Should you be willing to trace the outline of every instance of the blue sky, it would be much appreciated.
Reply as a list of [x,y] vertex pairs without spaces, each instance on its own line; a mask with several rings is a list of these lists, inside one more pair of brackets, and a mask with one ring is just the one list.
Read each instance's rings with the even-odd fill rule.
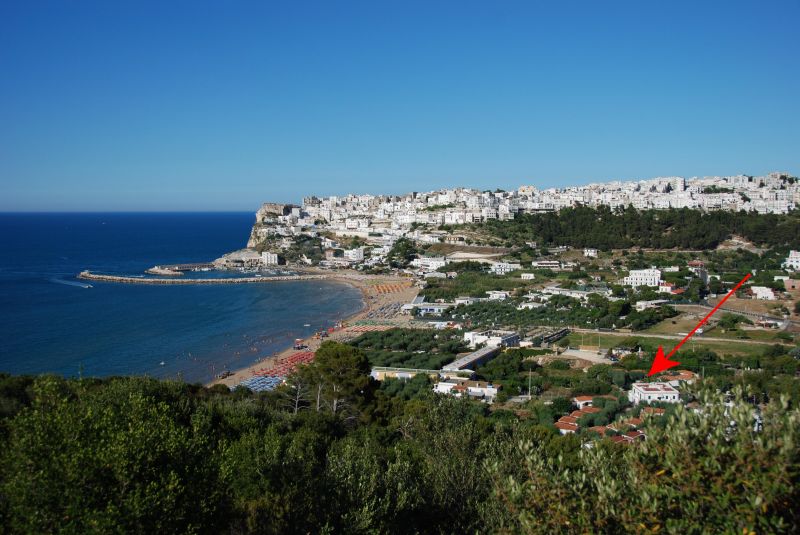
[[800,2],[467,2],[320,2],[88,1],[73,2],[0,2],[0,210],[254,210],[262,200],[299,201],[304,194],[393,193],[461,185],[481,188],[572,185],[613,178],[800,171]]

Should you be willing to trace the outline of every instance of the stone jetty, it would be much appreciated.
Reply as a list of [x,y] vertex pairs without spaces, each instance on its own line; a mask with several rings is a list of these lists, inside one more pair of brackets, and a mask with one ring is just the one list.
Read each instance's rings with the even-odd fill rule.
[[176,278],[137,277],[99,274],[85,270],[78,274],[79,279],[103,282],[134,284],[166,285],[191,284],[228,284],[261,283],[290,281],[324,280],[330,277],[324,274],[287,275],[277,276],[251,277],[213,278],[196,279]]

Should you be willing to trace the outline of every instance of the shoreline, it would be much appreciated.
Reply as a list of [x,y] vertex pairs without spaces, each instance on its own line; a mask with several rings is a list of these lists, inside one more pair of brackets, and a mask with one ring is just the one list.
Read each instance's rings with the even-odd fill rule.
[[352,323],[365,320],[383,321],[387,323],[395,323],[399,326],[410,321],[410,317],[399,316],[399,307],[411,301],[419,292],[411,278],[383,275],[365,275],[353,273],[332,272],[325,277],[328,281],[351,285],[361,292],[363,305],[361,309],[341,320],[342,325],[331,332],[323,340],[312,336],[303,339],[303,344],[308,347],[302,350],[295,350],[292,343],[286,348],[244,367],[230,370],[233,374],[224,378],[215,378],[204,385],[208,387],[219,384],[232,387],[254,376],[256,372],[270,370],[295,353],[308,351],[313,352],[317,350],[323,341],[346,341],[361,334],[351,331]]

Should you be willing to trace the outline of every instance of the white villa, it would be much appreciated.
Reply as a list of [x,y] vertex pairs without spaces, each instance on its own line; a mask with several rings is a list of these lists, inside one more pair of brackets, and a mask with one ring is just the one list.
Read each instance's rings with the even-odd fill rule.
[[658,402],[675,403],[680,402],[679,391],[668,383],[664,382],[654,382],[652,383],[634,383],[629,392],[629,399],[632,404]]

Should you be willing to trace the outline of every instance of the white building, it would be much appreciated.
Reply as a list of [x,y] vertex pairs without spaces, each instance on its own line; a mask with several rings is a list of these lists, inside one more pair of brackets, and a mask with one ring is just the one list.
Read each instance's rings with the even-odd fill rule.
[[519,345],[520,338],[518,334],[512,331],[504,331],[498,330],[494,331],[490,330],[481,332],[473,331],[464,333],[463,338],[466,343],[471,347],[475,347],[483,343],[487,347],[515,347]]
[[364,249],[360,247],[352,249],[344,250],[344,259],[355,262],[360,262],[364,260]]
[[510,296],[510,292],[506,291],[495,290],[491,290],[486,292],[490,300],[507,300]]
[[535,309],[540,308],[545,306],[545,303],[544,303],[532,301],[531,302],[527,302],[519,304],[517,307],[518,310]]
[[433,392],[452,395],[456,397],[461,397],[465,395],[475,399],[480,399],[485,401],[491,403],[497,395],[500,387],[487,382],[453,378],[438,382],[433,386]]
[[505,275],[513,271],[516,271],[522,269],[521,264],[517,263],[498,262],[491,265],[490,270],[493,274],[500,275]]
[[428,257],[422,256],[411,261],[411,265],[427,271],[435,271],[447,264],[447,260],[443,257]]
[[669,300],[661,299],[656,300],[644,301],[637,301],[635,304],[635,309],[640,312],[652,308],[656,308],[669,303]]
[[783,263],[782,266],[785,270],[800,271],[800,251],[791,250],[789,255]]
[[261,262],[265,265],[278,265],[279,261],[278,254],[270,252],[261,252]]
[[588,300],[589,296],[593,294],[596,294],[604,296],[611,296],[611,290],[607,288],[592,288],[584,290],[565,288],[558,286],[546,286],[542,291],[543,296],[562,295],[581,300]]
[[632,404],[657,402],[676,403],[680,402],[679,391],[668,383],[664,382],[654,382],[652,383],[634,383],[629,392],[629,399]]
[[598,250],[594,248],[585,248],[583,252],[584,257],[589,258],[597,258],[598,256]]
[[555,260],[541,260],[537,261],[533,261],[531,264],[533,268],[538,269],[543,269],[560,270],[562,266],[560,262]]
[[531,273],[522,273],[521,276],[521,280],[535,280],[535,274]]
[[628,276],[623,279],[623,285],[635,287],[643,286],[654,287],[659,287],[661,280],[661,271],[652,267],[651,269],[633,270],[630,271]]
[[754,299],[763,300],[775,300],[776,298],[774,293],[772,289],[768,287],[762,286],[752,286],[751,289]]

